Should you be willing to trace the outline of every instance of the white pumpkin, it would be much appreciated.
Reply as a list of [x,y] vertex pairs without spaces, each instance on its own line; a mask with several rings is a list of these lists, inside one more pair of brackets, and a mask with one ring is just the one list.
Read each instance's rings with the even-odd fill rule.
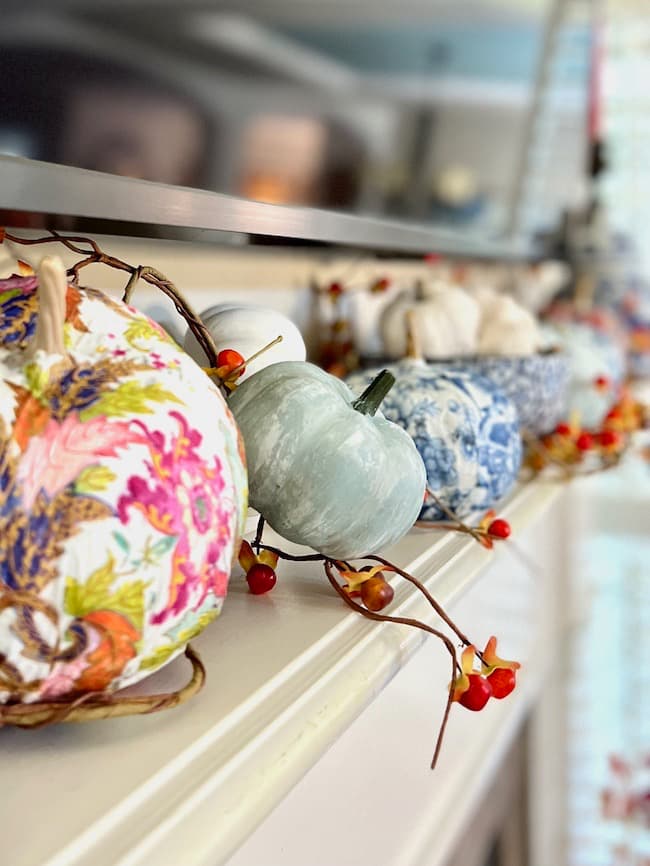
[[490,309],[499,297],[499,293],[493,288],[485,284],[479,284],[468,288],[467,291],[478,304],[481,312],[481,322],[489,315]]
[[456,357],[475,353],[480,322],[480,306],[468,293],[459,287],[440,280],[427,284],[421,284],[415,294],[411,292],[404,292],[385,308],[381,321],[381,328],[386,354],[392,358],[402,358],[405,354],[407,346],[406,314],[410,311],[415,312],[424,356],[429,359]]
[[521,266],[513,270],[514,282],[513,289],[515,296],[520,303],[532,312],[539,312],[550,303],[553,298],[563,287],[569,283],[571,276],[571,269],[569,265],[561,261],[549,260],[533,265]]
[[[244,358],[248,358],[277,337],[282,335],[282,341],[270,348],[262,355],[248,364],[240,382],[271,364],[283,361],[306,361],[306,347],[299,329],[288,317],[274,310],[258,306],[238,304],[221,304],[209,308],[201,314],[201,318],[209,331],[218,351],[225,349],[233,349],[241,354]],[[194,335],[188,330],[184,343],[185,350],[201,365],[205,365],[206,359]]]
[[139,681],[181,652],[188,640],[220,612],[232,563],[238,548],[246,506],[246,474],[236,426],[217,388],[159,327],[138,312],[95,291],[67,286],[61,261],[45,259],[39,276],[0,281],[0,682],[0,702],[26,702],[71,697],[91,691],[114,690]]
[[495,295],[492,299],[484,294],[482,301],[483,313],[479,332],[478,353],[486,355],[520,356],[533,354],[540,349],[541,338],[537,321],[533,315],[508,295]]

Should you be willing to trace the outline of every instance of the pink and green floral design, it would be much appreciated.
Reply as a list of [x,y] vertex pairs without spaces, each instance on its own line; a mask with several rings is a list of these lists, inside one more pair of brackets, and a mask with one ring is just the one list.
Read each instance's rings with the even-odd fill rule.
[[204,373],[148,318],[94,291],[69,286],[66,302],[66,346],[69,356],[23,353],[33,335],[38,314],[37,277],[21,276],[0,282],[0,702],[57,699],[92,691],[113,690],[137,681],[181,652],[186,642],[220,613],[231,567],[237,551],[246,510],[246,472],[237,429],[222,397]]
[[[227,517],[233,506],[224,496],[223,462],[216,455],[211,463],[206,463],[196,450],[203,438],[198,431],[190,429],[185,418],[177,411],[169,414],[178,422],[178,433],[167,443],[161,431],[150,431],[136,421],[147,441],[151,459],[146,465],[147,477],[133,476],[128,479],[128,492],[118,500],[118,514],[123,523],[128,523],[131,507],[141,511],[154,529],[175,539],[172,562],[172,576],[167,606],[153,617],[152,623],[163,623],[172,615],[183,611],[189,602],[200,605],[209,591],[221,599],[226,595],[228,572],[221,566],[223,549],[233,543],[232,532]],[[219,532],[210,531],[218,525]]]

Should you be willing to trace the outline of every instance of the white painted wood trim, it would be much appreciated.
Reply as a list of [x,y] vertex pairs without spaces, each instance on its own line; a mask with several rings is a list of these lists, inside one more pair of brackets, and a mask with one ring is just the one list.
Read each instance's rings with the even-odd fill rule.
[[[281,579],[271,598],[248,595],[242,577],[235,577],[222,617],[196,642],[209,670],[205,692],[189,704],[166,714],[82,725],[64,725],[32,732],[2,731],[5,791],[1,821],[4,860],[14,866],[214,866],[231,854],[386,685],[423,643],[423,634],[404,627],[371,623],[348,611],[334,595],[314,564],[281,567]],[[466,536],[414,530],[387,555],[425,581],[442,604],[449,605],[464,593],[488,565],[499,561],[505,550],[486,551]],[[555,500],[561,489],[555,484],[539,483],[522,487],[500,511],[512,524],[515,537]],[[392,613],[432,620],[413,587],[398,578]],[[180,658],[152,679],[148,688],[167,688],[187,673]],[[32,832],[38,815],[38,832]]]

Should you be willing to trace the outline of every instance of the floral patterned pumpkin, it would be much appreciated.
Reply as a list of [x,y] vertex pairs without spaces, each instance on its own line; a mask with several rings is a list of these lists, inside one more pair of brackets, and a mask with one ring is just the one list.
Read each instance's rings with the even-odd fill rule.
[[0,506],[0,702],[44,700],[118,688],[136,682],[174,657],[221,609],[246,510],[246,471],[237,428],[218,390],[160,328],[143,315],[94,291],[67,286],[61,262],[45,259],[39,275],[0,281]]

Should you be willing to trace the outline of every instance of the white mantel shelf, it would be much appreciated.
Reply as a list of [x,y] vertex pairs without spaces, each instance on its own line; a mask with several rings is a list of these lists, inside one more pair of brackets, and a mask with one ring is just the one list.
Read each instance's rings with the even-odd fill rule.
[[[247,592],[243,578],[236,572],[222,616],[196,643],[209,671],[205,690],[186,706],[158,715],[25,731],[6,729],[0,732],[3,795],[0,813],[0,862],[11,866],[213,866],[224,863],[394,677],[425,640],[421,632],[401,626],[372,623],[349,611],[333,593],[317,564],[281,565],[279,584],[270,596],[254,597]],[[488,552],[466,536],[415,529],[386,555],[419,577],[445,606],[454,605],[488,568],[508,556],[506,543]],[[539,483],[522,486],[499,511],[512,523],[514,540],[545,513],[561,492],[557,484]],[[431,620],[428,606],[408,583],[397,579],[391,613]],[[420,760],[425,766],[444,702],[444,677],[429,693],[431,739],[422,742]],[[187,673],[186,661],[180,658],[150,680],[146,689],[165,689],[179,684]]]

